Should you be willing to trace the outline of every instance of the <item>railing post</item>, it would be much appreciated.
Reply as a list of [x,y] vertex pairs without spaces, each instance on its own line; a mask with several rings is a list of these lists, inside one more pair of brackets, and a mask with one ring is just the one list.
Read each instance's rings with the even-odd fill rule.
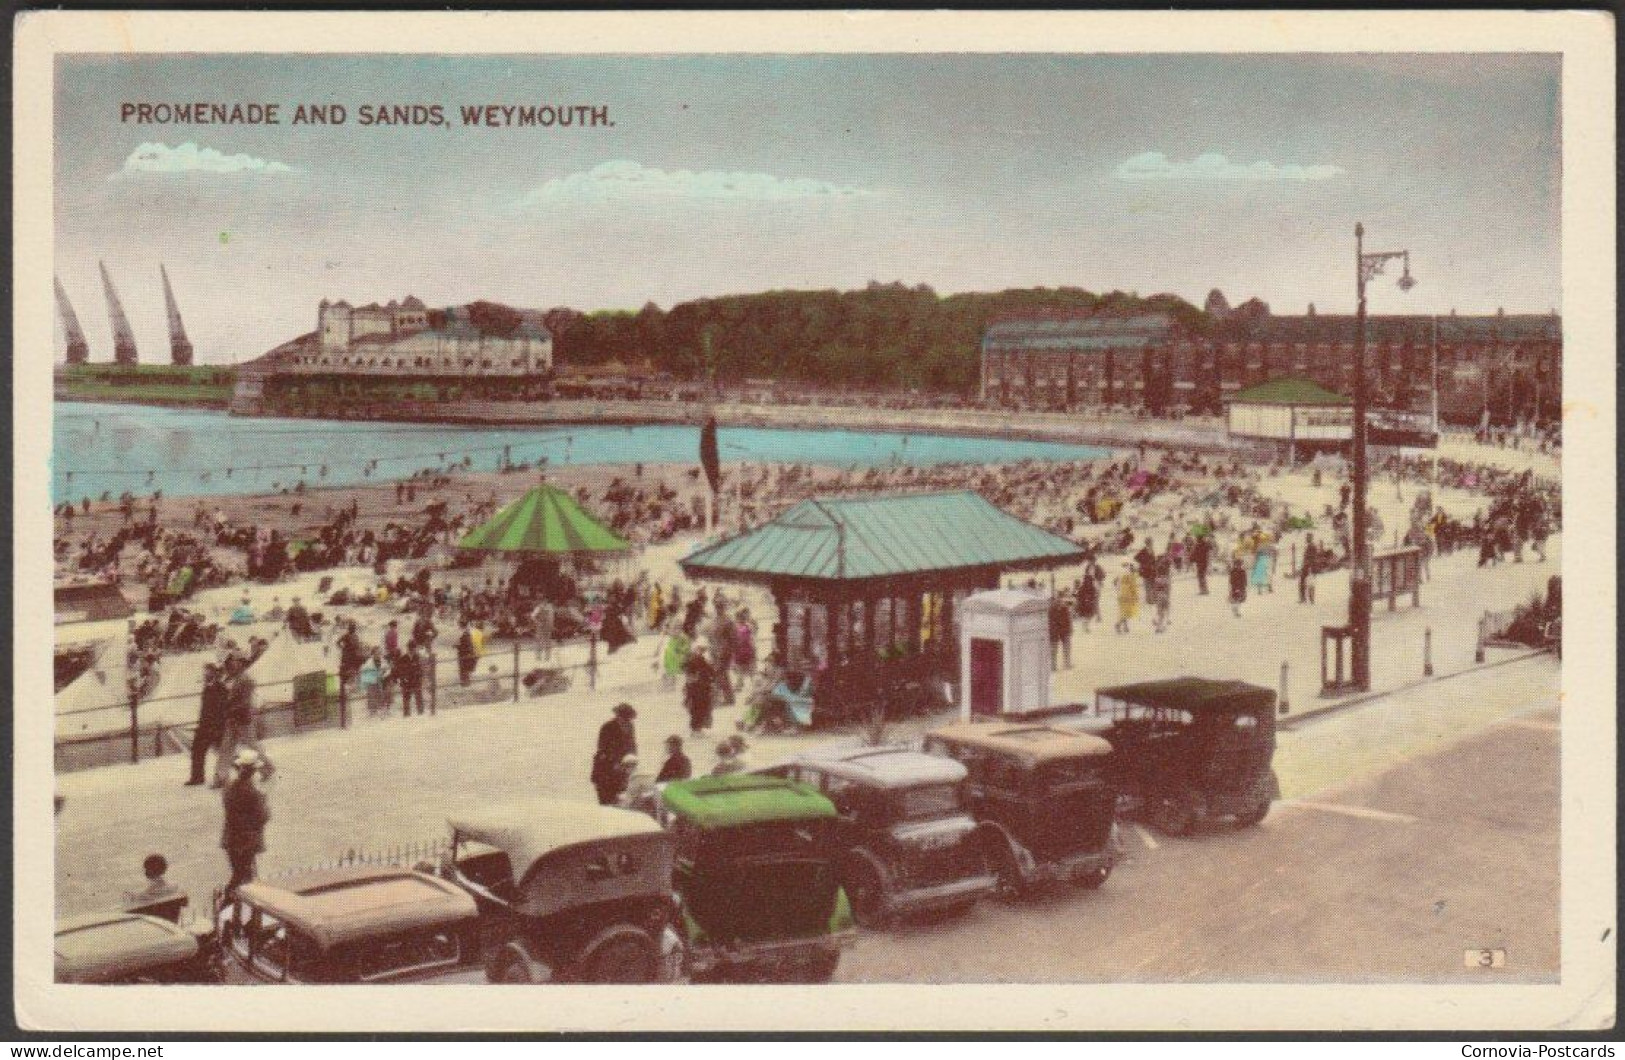
[[1283,659],[1280,670],[1280,679],[1278,701],[1278,712],[1283,715],[1290,712],[1290,704],[1288,688],[1289,670],[1289,663]]
[[341,675],[339,683],[339,692],[338,699],[340,727],[347,730],[349,723],[348,698],[348,681]]
[[1474,659],[1475,663],[1483,664],[1485,660],[1486,617],[1482,615],[1478,622],[1476,647]]
[[590,636],[588,668],[589,684],[590,689],[596,690],[596,685],[598,666],[597,653],[598,637],[595,630]]
[[1297,577],[1298,571],[1298,559],[1296,542],[1293,542],[1290,547],[1290,553],[1291,565],[1287,575],[1290,579]]
[[139,747],[139,733],[138,710],[139,705],[138,690],[133,686],[129,692],[130,730],[129,729],[131,762],[136,763],[140,762]]
[[518,703],[520,698],[520,643],[517,636],[513,643],[513,657],[512,694],[513,702]]
[[438,683],[437,671],[438,665],[437,656],[432,653],[429,654],[428,669],[429,693],[429,710],[431,717],[437,713]]
[[1424,634],[1424,656],[1423,673],[1428,678],[1434,675],[1434,670],[1432,658],[1432,634],[1431,627],[1426,627]]

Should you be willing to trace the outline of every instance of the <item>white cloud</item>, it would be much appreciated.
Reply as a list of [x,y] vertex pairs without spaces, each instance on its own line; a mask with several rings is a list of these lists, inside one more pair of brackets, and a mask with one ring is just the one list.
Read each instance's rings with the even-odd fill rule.
[[245,153],[227,154],[213,148],[199,147],[195,142],[188,142],[172,147],[164,143],[148,142],[137,146],[126,159],[117,175],[206,173],[217,174],[282,174],[295,172],[294,168],[280,161],[255,157]]
[[615,202],[634,200],[685,200],[759,202],[783,202],[797,200],[845,200],[873,194],[860,188],[841,186],[810,178],[785,178],[761,172],[664,170],[628,160],[611,160],[588,169],[552,179],[530,190],[523,198],[521,206]]
[[1232,162],[1222,153],[1205,153],[1190,161],[1173,161],[1161,152],[1145,152],[1127,159],[1116,168],[1115,175],[1118,179],[1136,181],[1178,180],[1193,181],[1312,181],[1332,179],[1344,175],[1346,171],[1339,165],[1304,165],[1293,163],[1278,164],[1265,160],[1249,163]]

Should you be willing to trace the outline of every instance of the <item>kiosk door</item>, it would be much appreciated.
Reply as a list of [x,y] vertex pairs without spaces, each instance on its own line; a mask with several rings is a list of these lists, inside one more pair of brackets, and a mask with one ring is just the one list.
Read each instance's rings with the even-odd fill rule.
[[971,657],[970,662],[971,704],[971,715],[998,716],[1003,706],[1004,663],[1003,652],[1004,645],[1001,640],[973,637],[970,642]]

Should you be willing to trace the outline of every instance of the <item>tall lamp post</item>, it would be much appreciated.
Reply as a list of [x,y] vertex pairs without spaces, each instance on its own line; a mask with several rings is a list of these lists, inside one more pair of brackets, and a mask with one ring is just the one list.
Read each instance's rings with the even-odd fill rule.
[[1353,513],[1349,624],[1352,635],[1352,681],[1358,691],[1370,691],[1370,667],[1372,595],[1368,530],[1367,489],[1368,470],[1367,461],[1366,299],[1366,282],[1382,272],[1385,265],[1395,259],[1403,260],[1403,272],[1397,283],[1402,292],[1410,290],[1416,282],[1409,273],[1409,250],[1366,253],[1363,248],[1363,224],[1357,223],[1355,229],[1357,257],[1357,326],[1354,364],[1352,493]]

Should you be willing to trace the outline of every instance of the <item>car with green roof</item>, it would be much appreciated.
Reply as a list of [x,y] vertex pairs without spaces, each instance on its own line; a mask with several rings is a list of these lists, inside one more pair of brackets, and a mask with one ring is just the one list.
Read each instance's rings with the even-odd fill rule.
[[799,781],[819,790],[834,804],[840,816],[836,833],[841,852],[841,881],[860,927],[879,927],[897,919],[929,914],[944,915],[964,912],[999,886],[978,827],[965,802],[966,767],[956,761],[903,746],[836,745],[806,750],[762,772]]
[[676,838],[675,884],[686,934],[688,973],[697,981],[764,980],[819,983],[833,977],[842,951],[855,937],[853,918],[840,878],[838,838],[839,815],[831,800],[810,786],[784,778],[749,773],[675,781],[662,788],[655,818]]

